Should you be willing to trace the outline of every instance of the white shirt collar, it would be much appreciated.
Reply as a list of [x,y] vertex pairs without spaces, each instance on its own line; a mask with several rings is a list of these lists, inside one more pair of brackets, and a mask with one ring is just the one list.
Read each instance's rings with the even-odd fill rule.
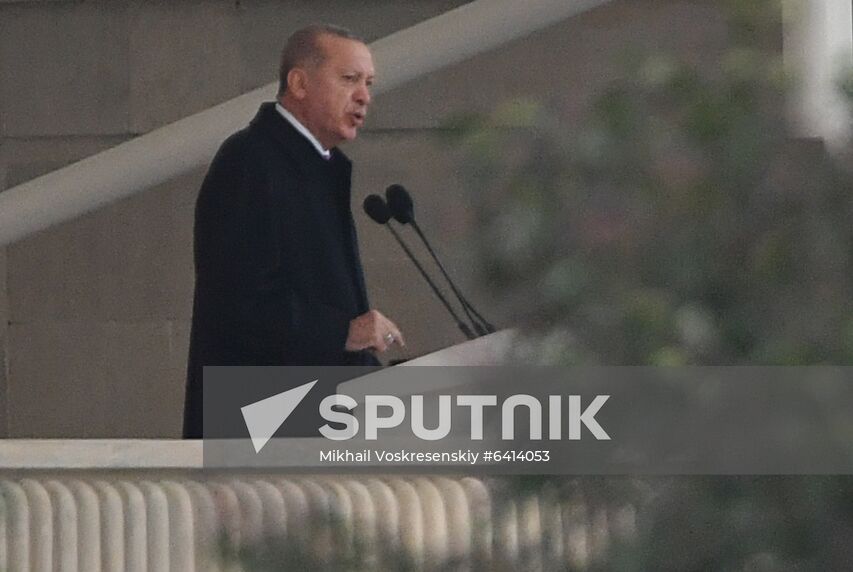
[[316,149],[324,159],[329,159],[331,154],[329,150],[325,149],[312,133],[287,110],[279,102],[275,106],[278,111],[286,120],[292,124],[294,128],[304,136]]

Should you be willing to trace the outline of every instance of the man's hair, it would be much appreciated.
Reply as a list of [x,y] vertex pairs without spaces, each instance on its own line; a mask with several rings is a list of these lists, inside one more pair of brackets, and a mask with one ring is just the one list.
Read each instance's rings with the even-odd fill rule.
[[364,43],[364,40],[347,29],[329,24],[314,24],[298,30],[291,35],[282,51],[279,70],[279,83],[278,96],[283,95],[287,88],[287,75],[295,67],[302,66],[308,64],[318,66],[322,64],[325,57],[324,52],[318,41],[320,37],[328,35]]

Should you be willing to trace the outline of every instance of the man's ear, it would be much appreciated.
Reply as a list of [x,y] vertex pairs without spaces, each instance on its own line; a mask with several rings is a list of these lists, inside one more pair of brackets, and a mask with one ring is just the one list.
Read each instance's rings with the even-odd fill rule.
[[296,67],[288,71],[287,80],[288,91],[297,99],[303,99],[307,94],[307,75],[304,69]]

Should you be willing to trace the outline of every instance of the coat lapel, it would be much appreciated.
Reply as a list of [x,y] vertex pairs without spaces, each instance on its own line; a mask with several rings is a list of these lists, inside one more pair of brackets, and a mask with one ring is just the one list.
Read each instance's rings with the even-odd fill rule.
[[[312,144],[287,121],[276,109],[273,101],[261,105],[260,109],[251,123],[261,129],[278,143],[283,153],[302,177],[310,177],[313,169],[320,169],[328,167],[327,160],[321,157]],[[351,211],[351,183],[352,163],[340,149],[334,148],[330,159],[342,173],[344,193],[338,198],[341,202],[340,206],[345,214],[344,234],[346,253],[348,261],[348,270],[355,286],[358,304],[362,313],[369,309],[366,287],[358,250],[357,235]],[[314,197],[308,197],[309,201]]]
[[357,235],[351,210],[351,181],[352,165],[350,160],[339,149],[333,149],[333,160],[340,160],[344,162],[343,168],[346,193],[342,198],[347,221],[345,230],[351,271],[356,285],[359,305],[362,313],[366,312],[369,308],[366,287],[358,249]]

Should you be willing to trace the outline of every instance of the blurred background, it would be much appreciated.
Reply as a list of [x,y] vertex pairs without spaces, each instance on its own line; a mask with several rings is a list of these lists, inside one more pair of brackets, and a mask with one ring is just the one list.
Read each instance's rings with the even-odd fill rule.
[[[413,357],[462,341],[462,337],[390,237],[359,211],[364,196],[402,182],[414,196],[419,221],[470,299],[499,327],[527,322],[503,301],[512,292],[507,281],[477,280],[477,265],[481,194],[493,181],[483,178],[476,189],[468,181],[470,161],[464,149],[446,138],[460,114],[488,114],[507,101],[523,97],[553,114],[560,137],[580,146],[596,144],[572,135],[614,81],[629,82],[630,60],[638,67],[646,54],[659,54],[698,71],[703,82],[724,73],[729,51],[744,36],[755,41],[767,59],[782,57],[783,31],[778,10],[767,16],[772,24],[744,30],[732,23],[724,2],[618,0],[587,8],[532,33],[406,83],[376,98],[361,138],[343,148],[355,162],[353,201],[371,302],[399,322],[407,335],[408,351],[391,358]],[[0,368],[0,435],[11,437],[174,437],[179,436],[192,294],[192,209],[206,164],[161,185],[0,247],[0,337],[5,367]],[[372,41],[460,5],[458,1],[350,2],[340,0],[305,3],[260,1],[98,2],[0,2],[0,189],[14,186],[276,80],[278,54],[285,39],[296,28],[314,21],[340,22]],[[515,231],[537,212],[535,207],[506,227],[506,236]],[[652,81],[666,82],[667,70],[646,69]],[[495,185],[491,197],[502,201],[508,189]],[[690,167],[673,162],[658,167],[676,172]],[[559,163],[562,147],[541,160]],[[666,225],[684,224],[674,211]],[[692,314],[700,316],[709,309],[699,304]],[[653,291],[640,303],[655,304]],[[623,168],[629,174],[640,156]]]
[[[520,328],[524,341],[514,357],[535,363],[594,365],[851,365],[853,356],[853,182],[848,144],[853,34],[849,2],[803,1],[612,0],[397,87],[376,98],[365,130],[343,150],[355,161],[353,201],[371,300],[404,329],[411,357],[460,342],[462,337],[385,232],[368,221],[358,207],[365,196],[402,182],[415,197],[418,219],[469,297],[499,326]],[[177,437],[180,433],[192,289],[192,210],[205,165],[170,182],[0,247],[0,438]],[[289,33],[312,21],[338,22],[372,41],[463,4],[449,0],[276,2],[267,1],[75,2],[0,2],[0,190],[10,188],[275,80],[278,54]],[[845,570],[853,564],[853,489],[843,477],[713,477],[657,479],[522,479],[505,483],[504,499],[517,499],[530,492],[575,500],[607,541],[575,563],[554,563],[554,569],[651,570]]]

